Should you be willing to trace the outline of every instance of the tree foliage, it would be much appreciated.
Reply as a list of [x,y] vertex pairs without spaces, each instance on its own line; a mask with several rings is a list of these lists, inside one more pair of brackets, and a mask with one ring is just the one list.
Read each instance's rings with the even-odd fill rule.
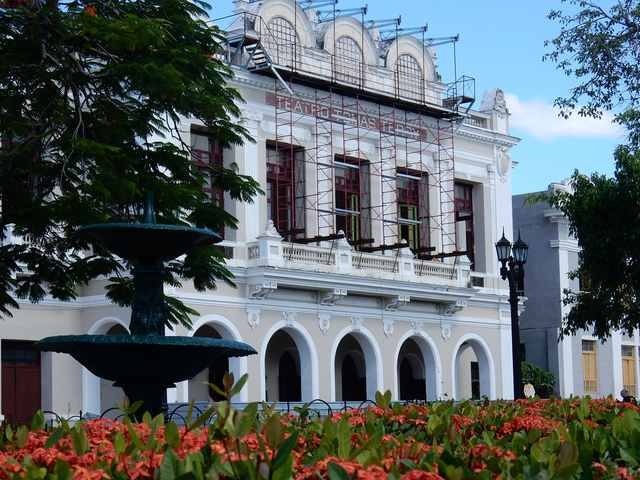
[[581,280],[579,291],[570,290],[564,291],[564,303],[572,307],[565,320],[562,333],[570,335],[583,329],[590,330],[599,338],[606,338],[612,330],[621,329],[630,333],[640,326],[640,216],[640,152],[621,145],[615,152],[616,166],[613,178],[598,174],[587,176],[576,172],[572,178],[572,192],[556,192],[547,198],[552,205],[560,209],[567,217],[571,234],[577,238],[580,247],[578,268],[570,276]]
[[[260,190],[256,181],[229,168],[210,166],[196,169],[191,161],[189,131],[183,131],[186,118],[202,124],[224,145],[239,144],[249,139],[239,122],[239,92],[227,85],[232,73],[219,59],[223,39],[218,29],[206,22],[206,5],[195,0],[160,0],[48,1],[14,0],[0,5],[0,173],[0,314],[9,315],[18,305],[14,297],[38,302],[48,295],[60,300],[73,300],[81,286],[102,275],[111,279],[108,296],[123,307],[130,303],[132,285],[127,275],[128,265],[101,249],[88,251],[86,242],[73,234],[80,225],[111,221],[135,221],[140,218],[145,192],[155,192],[158,222],[201,226],[218,230],[236,227],[237,221],[203,192],[205,176],[237,201],[250,201]],[[167,265],[165,283],[178,287],[182,281],[191,281],[199,291],[214,288],[218,279],[233,282],[220,249],[206,245]],[[168,302],[168,323],[187,322],[191,310],[175,299]]]
[[616,121],[628,128],[630,143],[636,147],[640,146],[640,2],[636,0],[618,0],[607,9],[593,1],[579,0],[561,0],[568,5],[566,11],[554,10],[547,16],[558,23],[561,28],[559,35],[545,44],[552,49],[543,59],[556,63],[557,67],[577,82],[567,96],[556,99],[556,103],[565,117],[574,111],[583,116],[600,117],[603,111],[613,110],[617,112]]

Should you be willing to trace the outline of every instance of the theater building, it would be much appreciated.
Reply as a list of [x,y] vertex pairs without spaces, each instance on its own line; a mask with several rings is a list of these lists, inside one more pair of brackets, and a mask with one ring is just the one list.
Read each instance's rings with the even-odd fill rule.
[[[376,390],[391,390],[395,399],[512,398],[510,316],[506,286],[499,278],[494,242],[512,227],[510,148],[520,141],[509,134],[509,113],[502,90],[494,89],[477,99],[473,77],[444,78],[445,55],[458,38],[427,39],[425,31],[366,19],[364,10],[317,10],[312,2],[296,3],[292,0],[235,1],[236,14],[218,23],[227,32],[224,57],[236,75],[232,82],[244,98],[242,122],[256,142],[223,150],[201,125],[185,117],[181,125],[184,141],[192,143],[194,162],[218,162],[258,179],[266,194],[251,204],[241,204],[212,189],[211,194],[239,219],[239,229],[225,231],[223,245],[237,285],[203,293],[187,286],[170,292],[198,311],[191,330],[178,329],[176,334],[212,336],[247,341],[259,354],[218,364],[168,391],[170,402],[215,401],[205,382],[218,380],[227,368],[237,376],[249,372],[250,380],[236,401],[307,401],[318,398],[333,401],[372,399]],[[15,418],[38,406],[64,415],[103,411],[121,400],[121,391],[89,373],[66,354],[34,354],[31,341],[53,334],[116,333],[127,330],[129,312],[110,304],[104,296],[104,282],[96,281],[84,289],[75,303],[46,300],[35,306],[24,302],[16,315],[0,324],[2,360],[2,414]]]

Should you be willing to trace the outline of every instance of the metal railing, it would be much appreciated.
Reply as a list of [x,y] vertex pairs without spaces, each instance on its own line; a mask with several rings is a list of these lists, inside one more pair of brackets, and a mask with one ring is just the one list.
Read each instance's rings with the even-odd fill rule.
[[[262,402],[251,402],[258,405],[258,414],[268,410],[284,414],[313,416],[321,418],[351,411],[363,411],[369,408],[378,406],[374,400],[352,401],[327,401],[319,398],[307,402],[297,401]],[[187,403],[167,403],[165,417],[167,422],[172,421],[180,425],[188,423],[206,414],[215,403],[213,402],[202,401]],[[43,411],[47,425],[52,427],[65,422],[71,424],[82,420],[104,419],[121,420],[127,417],[126,411],[119,407],[112,407],[99,414],[81,412],[76,415],[64,416],[52,411]],[[435,402],[429,402],[421,400],[392,401],[392,405],[423,405]],[[231,407],[236,410],[244,410],[250,402],[231,402]],[[211,424],[215,419],[215,413],[204,422],[205,425]]]

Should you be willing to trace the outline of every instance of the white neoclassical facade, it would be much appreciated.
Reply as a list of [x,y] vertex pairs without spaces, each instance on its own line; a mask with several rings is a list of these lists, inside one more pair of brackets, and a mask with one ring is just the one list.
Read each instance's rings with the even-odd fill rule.
[[[242,104],[243,123],[256,142],[221,150],[200,124],[185,117],[181,126],[185,142],[191,142],[195,161],[223,163],[257,179],[267,193],[251,204],[240,204],[212,189],[211,193],[239,220],[239,229],[225,232],[223,244],[237,287],[220,284],[218,290],[202,293],[188,286],[167,293],[178,297],[199,312],[190,330],[180,328],[166,334],[215,336],[248,342],[259,354],[218,364],[168,391],[169,402],[214,401],[205,383],[216,382],[227,368],[237,377],[247,372],[250,379],[236,401],[307,401],[319,398],[331,401],[372,399],[377,390],[391,390],[394,399],[512,398],[510,315],[505,284],[499,278],[494,243],[503,230],[512,231],[510,148],[519,141],[509,134],[509,113],[501,90],[489,91],[473,109],[472,78],[452,79],[448,83],[440,77],[434,48],[413,35],[391,38],[351,17],[328,18],[289,0],[266,0],[259,2],[236,1],[237,13],[227,31],[229,45],[225,55],[235,74],[233,83],[247,103]],[[72,304],[46,300],[35,306],[24,302],[15,316],[0,323],[2,359],[2,413],[16,416],[22,387],[29,389],[32,404],[65,415],[103,411],[121,400],[121,392],[84,369],[66,354],[30,355],[30,342],[49,335],[122,332],[128,325],[129,312],[110,304],[104,297],[104,281],[94,281]],[[26,377],[19,359],[28,357]]]

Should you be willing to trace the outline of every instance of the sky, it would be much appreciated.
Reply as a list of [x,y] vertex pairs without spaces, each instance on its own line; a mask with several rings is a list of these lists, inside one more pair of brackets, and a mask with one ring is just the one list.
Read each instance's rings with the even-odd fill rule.
[[[466,74],[476,78],[476,103],[473,108],[479,108],[484,91],[500,87],[505,93],[511,116],[511,133],[523,140],[511,150],[512,158],[516,164],[513,174],[513,194],[545,190],[550,183],[560,181],[568,177],[577,169],[582,173],[589,174],[595,172],[611,174],[614,166],[613,153],[615,146],[625,141],[624,132],[611,122],[611,115],[606,115],[599,120],[574,116],[567,120],[559,118],[553,106],[554,99],[567,94],[573,83],[550,63],[541,61],[545,51],[544,40],[554,38],[559,30],[558,25],[545,17],[549,10],[562,7],[560,0],[377,0],[339,0],[338,8],[358,7],[367,1],[369,9],[367,19],[384,19],[402,16],[402,27],[418,26],[427,23],[429,27],[428,35],[435,37],[460,34],[456,50],[458,76]],[[440,72],[446,82],[453,78],[451,45],[439,47]],[[211,18],[215,18],[232,13],[231,0],[212,2]],[[604,7],[608,1],[599,1]]]

